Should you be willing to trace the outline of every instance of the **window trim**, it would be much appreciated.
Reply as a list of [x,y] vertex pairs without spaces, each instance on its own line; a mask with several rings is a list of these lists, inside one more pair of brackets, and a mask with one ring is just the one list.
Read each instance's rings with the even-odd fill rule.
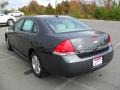
[[[33,28],[34,24],[34,21],[30,18],[26,18],[22,26],[20,31],[25,32],[26,32],[33,33],[31,32]],[[29,31],[24,30],[23,27],[26,20],[31,20],[33,22],[32,29],[31,27],[31,31]]]
[[[24,18],[19,19],[16,23],[15,23],[13,27],[15,27],[13,28],[15,32],[17,32],[21,31],[24,23],[26,19]],[[21,20],[23,19],[24,20],[20,28],[19,27],[19,31],[16,31],[15,29],[16,26],[15,25]]]
[[[33,33],[38,33],[39,32],[39,28],[37,23],[31,18],[25,18],[25,19],[20,31],[24,32]],[[31,31],[27,31],[23,30],[23,26],[26,20],[31,20],[33,23],[33,27],[32,25]],[[37,32],[33,32],[34,27],[36,24],[37,28]]]
[[[39,32],[39,28],[37,24],[36,25],[35,21],[32,29],[32,33],[36,33]],[[35,32],[33,31],[35,26],[37,27],[37,31]]]

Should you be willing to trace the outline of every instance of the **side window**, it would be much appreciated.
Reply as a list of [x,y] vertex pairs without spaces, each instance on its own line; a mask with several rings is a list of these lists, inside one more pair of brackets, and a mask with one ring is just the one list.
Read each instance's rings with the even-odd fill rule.
[[24,19],[22,19],[18,21],[15,25],[15,31],[20,31],[21,28],[24,21]]
[[26,20],[24,24],[22,30],[23,28],[23,31],[27,32],[31,32],[32,30],[32,29],[34,22],[33,21],[28,19],[29,20]]
[[38,32],[38,28],[36,24],[35,24],[32,32],[34,33]]

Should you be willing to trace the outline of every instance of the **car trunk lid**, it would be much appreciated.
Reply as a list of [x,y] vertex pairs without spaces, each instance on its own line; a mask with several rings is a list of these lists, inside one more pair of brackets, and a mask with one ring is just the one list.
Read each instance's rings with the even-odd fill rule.
[[97,32],[88,32],[90,33],[86,32],[83,32],[84,34],[85,35],[79,38],[70,39],[71,42],[74,48],[76,53],[79,54],[80,57],[83,57],[95,54],[103,51],[107,49],[108,49],[109,42],[108,41],[108,34]]
[[71,43],[74,49],[75,49],[75,53],[79,55],[81,58],[84,57],[95,54],[96,53],[97,53],[101,52],[107,49],[109,44],[108,39],[108,34],[102,32],[90,30],[86,31],[78,32],[69,33],[57,34],[57,37],[61,37],[63,41],[64,40],[70,40]]

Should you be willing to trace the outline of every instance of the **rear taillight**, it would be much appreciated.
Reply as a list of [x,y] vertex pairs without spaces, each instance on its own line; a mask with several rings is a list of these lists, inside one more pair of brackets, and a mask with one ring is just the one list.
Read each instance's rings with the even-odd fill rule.
[[109,34],[108,35],[108,43],[111,44],[111,38]]
[[59,55],[65,55],[74,54],[75,52],[75,51],[70,41],[71,40],[65,40],[61,42],[54,48],[53,53]]

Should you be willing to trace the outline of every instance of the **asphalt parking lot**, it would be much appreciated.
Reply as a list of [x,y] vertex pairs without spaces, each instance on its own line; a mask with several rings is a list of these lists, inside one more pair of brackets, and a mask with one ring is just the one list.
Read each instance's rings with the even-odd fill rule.
[[40,79],[35,76],[34,75],[31,70],[30,64],[25,61],[24,59],[14,52],[9,51],[7,50],[4,38],[4,34],[7,28],[6,26],[1,26],[0,29],[0,90],[120,90],[120,29],[120,22],[116,21],[105,21],[99,20],[101,21],[93,20],[81,20],[93,28],[100,31],[108,32],[111,36],[114,49],[114,57],[111,63],[105,67],[101,69],[91,73],[86,74],[71,78],[67,78],[58,76],[51,75],[45,78]]

